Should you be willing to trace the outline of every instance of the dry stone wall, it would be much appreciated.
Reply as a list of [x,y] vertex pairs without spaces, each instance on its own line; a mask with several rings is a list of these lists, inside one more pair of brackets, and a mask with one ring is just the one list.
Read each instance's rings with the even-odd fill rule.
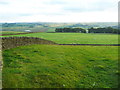
[[9,34],[4,34],[0,33],[0,36],[4,36],[11,35],[16,35],[27,34],[36,33],[40,33],[38,32],[24,32],[26,33],[21,33]]
[[84,45],[89,46],[87,45],[94,46],[120,46],[120,44],[58,44],[52,41],[47,40],[39,38],[33,37],[0,37],[1,42],[0,43],[1,43],[0,46],[2,43],[2,48],[3,50],[6,49],[14,48],[18,46],[28,45],[35,44],[49,44],[64,45],[76,45],[74,46],[79,45]]
[[6,49],[14,48],[18,46],[28,45],[35,44],[57,44],[55,42],[43,39],[34,37],[0,37],[0,38],[2,41],[2,48],[3,50]]

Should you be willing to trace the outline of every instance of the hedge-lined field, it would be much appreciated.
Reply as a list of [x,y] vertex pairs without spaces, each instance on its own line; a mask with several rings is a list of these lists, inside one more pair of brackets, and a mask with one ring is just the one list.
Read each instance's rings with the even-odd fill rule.
[[[118,36],[120,35],[114,34],[96,34],[92,33],[94,34],[90,33],[33,33],[31,34],[17,35],[9,35],[12,36],[26,36],[33,37],[37,37],[53,41],[59,44],[118,44]],[[6,37],[10,37],[8,36],[3,36]]]
[[118,80],[118,75],[120,75],[119,71],[118,70],[118,46],[69,46],[49,45],[30,45],[28,46],[22,46],[15,48],[3,51],[3,58],[4,64],[2,77],[3,83],[3,87],[6,88],[117,88]]

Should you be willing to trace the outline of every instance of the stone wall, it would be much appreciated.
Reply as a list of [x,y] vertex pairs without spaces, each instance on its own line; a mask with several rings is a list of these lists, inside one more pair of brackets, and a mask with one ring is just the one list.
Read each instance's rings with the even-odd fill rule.
[[3,50],[6,49],[14,48],[18,46],[28,45],[35,44],[57,44],[55,42],[43,39],[34,37],[0,37],[0,38],[2,41],[2,48]]

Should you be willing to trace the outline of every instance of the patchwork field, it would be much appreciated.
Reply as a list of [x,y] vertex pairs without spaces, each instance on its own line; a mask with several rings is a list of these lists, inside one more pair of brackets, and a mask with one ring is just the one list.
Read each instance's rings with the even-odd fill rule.
[[49,27],[37,26],[32,28],[26,27],[22,26],[24,27],[19,26],[17,27],[3,27],[2,30],[5,31],[9,31],[7,30],[12,31],[25,32],[25,30],[29,30],[33,32],[52,32],[50,31],[54,32],[55,30],[55,28],[53,27]]
[[0,34],[14,34],[21,33],[25,33],[23,32],[12,31],[0,31]]
[[87,33],[30,33],[32,34],[17,35],[2,36],[2,37],[17,36],[24,36],[33,37],[37,37],[53,41],[59,44],[118,44],[118,36],[120,35],[114,34],[96,34],[92,33],[94,34],[90,33],[86,34]]
[[120,73],[118,70],[118,46],[69,46],[49,45],[30,45],[26,46],[22,46],[15,48],[3,51],[3,59],[4,63],[3,74],[2,73],[3,79],[3,87],[6,88],[117,88],[118,84],[118,75],[120,75]]
[[[3,50],[3,62],[4,62],[2,74],[3,86],[3,88],[117,88],[118,86],[118,77],[120,73],[118,70],[118,47],[120,46],[75,46],[65,45],[67,46],[61,45],[29,45],[25,44],[25,46],[21,46],[14,48],[6,50]],[[105,34],[83,33],[31,33],[29,34],[14,35],[0,36],[1,37],[12,37],[10,36],[17,37],[36,37],[41,38],[52,41],[59,44],[118,44],[118,36],[120,35],[114,34]],[[17,40],[10,44],[13,45],[13,43],[17,44],[21,42],[21,40]],[[28,43],[27,39],[23,40],[22,39],[22,44],[27,43]],[[5,44],[9,47],[10,45]]]

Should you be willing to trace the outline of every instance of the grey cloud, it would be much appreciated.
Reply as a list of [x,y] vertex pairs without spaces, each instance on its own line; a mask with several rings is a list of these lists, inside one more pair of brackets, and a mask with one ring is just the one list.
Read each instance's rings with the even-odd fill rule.
[[113,5],[110,3],[106,3],[100,2],[98,3],[89,5],[89,3],[86,3],[86,6],[85,6],[78,4],[74,5],[76,4],[70,5],[66,5],[63,7],[62,7],[64,11],[75,12],[84,12],[97,11],[102,11],[106,9],[111,8]]
[[105,9],[103,8],[94,8],[96,9],[92,8],[85,8],[75,7],[71,8],[73,7],[66,7],[65,6],[64,11],[75,12],[86,12],[97,11],[101,11]]
[[67,15],[65,13],[59,12],[50,12],[52,13],[48,12],[40,12],[42,13],[37,13],[33,15],[45,15],[50,16],[48,15],[53,16],[58,16]]

